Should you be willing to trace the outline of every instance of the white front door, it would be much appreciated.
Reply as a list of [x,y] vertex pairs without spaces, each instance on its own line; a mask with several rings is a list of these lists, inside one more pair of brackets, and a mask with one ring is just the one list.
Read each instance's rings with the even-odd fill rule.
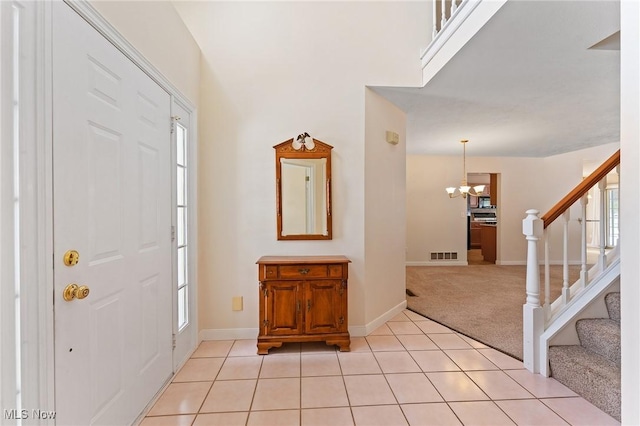
[[[55,2],[53,9],[53,62],[54,252],[55,376],[57,423],[62,425],[131,424],[172,373],[172,284],[171,225],[170,96],[63,2]],[[64,289],[72,283],[89,288],[87,298],[68,301],[63,298]],[[79,262],[73,266],[66,266],[63,260],[68,249],[79,252]]]

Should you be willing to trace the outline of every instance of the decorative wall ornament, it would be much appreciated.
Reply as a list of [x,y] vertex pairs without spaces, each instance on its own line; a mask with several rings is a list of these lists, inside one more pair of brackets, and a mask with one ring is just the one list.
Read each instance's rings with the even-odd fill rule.
[[292,142],[292,146],[295,150],[299,150],[306,151],[304,150],[313,151],[315,147],[315,143],[314,139],[310,137],[310,135],[306,132],[298,135],[296,139]]

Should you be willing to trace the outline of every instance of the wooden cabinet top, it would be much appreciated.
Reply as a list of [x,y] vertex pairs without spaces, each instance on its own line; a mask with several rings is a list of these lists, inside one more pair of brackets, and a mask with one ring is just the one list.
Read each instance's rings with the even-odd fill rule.
[[341,255],[326,255],[324,256],[263,256],[257,260],[256,264],[280,264],[278,265],[287,264],[318,264],[341,263],[348,263],[352,262],[346,257]]

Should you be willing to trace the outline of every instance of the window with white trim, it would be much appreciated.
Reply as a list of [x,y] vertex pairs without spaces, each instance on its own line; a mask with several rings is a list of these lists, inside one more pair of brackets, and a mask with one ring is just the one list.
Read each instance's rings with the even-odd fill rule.
[[177,242],[176,246],[177,270],[177,293],[178,330],[184,328],[189,322],[189,283],[190,279],[188,271],[188,248],[188,178],[188,129],[184,126],[176,119],[175,123],[176,139],[176,236]]
[[605,194],[605,199],[606,205],[605,209],[606,213],[606,220],[605,224],[606,228],[606,247],[611,248],[617,246],[619,235],[619,191],[618,187],[611,187],[606,189]]

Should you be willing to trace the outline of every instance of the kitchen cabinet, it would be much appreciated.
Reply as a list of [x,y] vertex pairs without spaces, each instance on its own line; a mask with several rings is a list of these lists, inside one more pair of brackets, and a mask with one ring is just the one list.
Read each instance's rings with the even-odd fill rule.
[[490,175],[490,180],[489,191],[488,195],[490,195],[490,204],[495,206],[498,205],[498,201],[497,180],[497,174],[493,173],[491,174]]
[[477,249],[481,248],[482,238],[482,226],[480,222],[470,221],[470,248]]
[[497,228],[493,225],[481,225],[481,248],[482,254],[484,261],[488,262],[495,263],[496,259],[496,247],[497,243],[496,234]]
[[341,351],[350,351],[350,338],[348,330],[348,264],[350,260],[343,256],[263,256],[257,262],[259,269],[259,315],[258,354],[266,355],[271,347],[279,347],[285,342],[300,342],[323,341],[330,345],[338,345]]

